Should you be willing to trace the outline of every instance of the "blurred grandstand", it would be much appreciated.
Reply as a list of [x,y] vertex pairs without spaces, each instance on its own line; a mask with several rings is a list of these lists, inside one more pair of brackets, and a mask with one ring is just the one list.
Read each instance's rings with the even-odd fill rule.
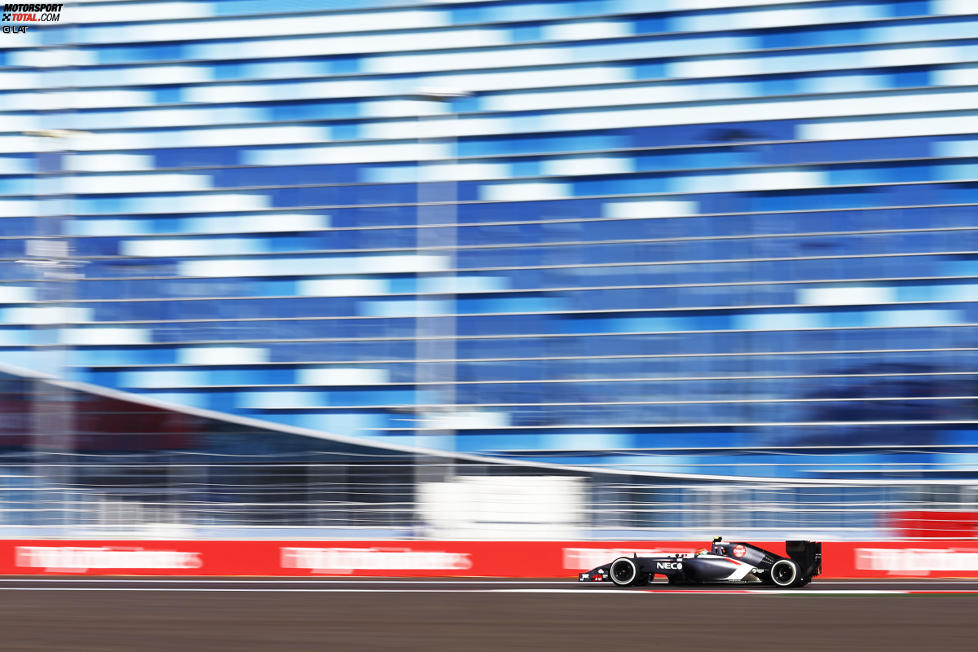
[[80,2],[65,5],[60,20],[0,40],[0,387],[0,526],[5,536],[216,536],[646,538],[735,531],[755,536],[888,537],[915,527],[931,536],[960,531],[978,512],[978,207],[978,110],[978,7],[962,0],[598,0],[592,1],[210,0],[187,2]]

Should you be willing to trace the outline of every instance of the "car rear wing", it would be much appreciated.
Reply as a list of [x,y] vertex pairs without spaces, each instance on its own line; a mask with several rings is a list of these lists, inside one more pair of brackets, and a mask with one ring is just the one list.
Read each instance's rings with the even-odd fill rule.
[[802,576],[807,577],[812,577],[820,574],[822,569],[821,566],[822,557],[821,542],[809,541],[785,541],[787,555],[800,567]]

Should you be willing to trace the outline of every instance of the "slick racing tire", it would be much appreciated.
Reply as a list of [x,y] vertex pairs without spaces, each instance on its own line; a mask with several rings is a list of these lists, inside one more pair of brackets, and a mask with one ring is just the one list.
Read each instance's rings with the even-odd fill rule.
[[780,559],[773,564],[769,573],[769,577],[771,584],[781,588],[787,588],[798,585],[801,575],[799,567],[797,563],[788,559]]
[[617,586],[624,587],[633,585],[639,583],[639,569],[635,560],[631,558],[623,557],[615,560],[609,567],[609,575],[612,582]]

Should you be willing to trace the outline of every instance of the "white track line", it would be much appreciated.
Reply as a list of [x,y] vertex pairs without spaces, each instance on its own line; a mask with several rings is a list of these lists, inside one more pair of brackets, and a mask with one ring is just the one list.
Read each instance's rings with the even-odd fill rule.
[[666,590],[598,591],[587,589],[556,589],[534,588],[490,589],[407,589],[385,588],[366,589],[344,588],[283,588],[177,587],[85,587],[79,586],[57,587],[50,586],[20,587],[0,587],[0,592],[12,591],[125,592],[194,592],[217,593],[403,593],[535,593],[558,594],[584,594],[608,596],[618,596],[729,595],[775,596],[786,595],[799,597],[827,595],[908,595],[931,594],[965,594],[978,595],[978,590],[896,590],[888,589],[876,590],[868,589],[846,590],[787,590],[755,589],[705,590],[701,589],[679,590]]
[[[645,595],[654,594],[659,596],[676,595],[791,595],[800,597],[818,595],[906,595],[929,594],[973,594],[978,595],[978,589],[966,590],[955,589],[941,590],[859,589],[828,589],[824,590],[812,589],[705,589],[694,588],[690,589],[676,589],[658,590],[652,589],[600,592],[604,594],[618,595],[637,594]],[[486,592],[545,593],[596,593],[587,590],[528,588],[514,588],[512,589],[493,589]]]
[[[517,578],[502,580],[485,580],[460,578],[452,580],[395,577],[378,579],[331,577],[277,578],[259,577],[231,579],[219,576],[201,576],[193,578],[174,578],[150,576],[139,578],[124,578],[94,575],[67,575],[63,576],[0,576],[0,585],[6,582],[25,583],[92,583],[115,584],[138,583],[169,584],[197,584],[201,583],[258,585],[263,584],[313,584],[317,585],[348,584],[369,585],[378,584],[431,585],[463,586],[468,585],[545,585],[556,586],[581,585],[594,586],[593,590],[611,586],[607,583],[577,582],[573,579],[551,580],[522,580]],[[978,579],[949,578],[945,579],[895,579],[873,580],[815,580],[812,586],[851,586],[888,584],[894,586],[918,586],[929,587],[956,584],[972,584],[978,587]],[[666,582],[651,584],[666,587]],[[744,586],[743,590],[750,590],[750,586]],[[736,590],[723,588],[727,592]]]
[[228,579],[221,577],[202,576],[193,579],[179,578],[181,579],[146,577],[140,579],[103,577],[95,575],[57,577],[7,576],[0,579],[0,584],[7,582],[36,582],[41,583],[62,582],[135,583],[170,583],[174,584],[211,582],[217,584],[280,584],[284,583],[299,584],[390,584],[394,583],[410,585],[418,584],[463,585],[475,584],[490,585],[527,584],[561,586],[575,583],[573,579],[545,581],[519,580],[469,580],[465,579],[445,580],[412,579],[404,578],[372,579],[317,578],[299,579],[254,578],[250,579]]
[[[243,592],[266,593],[451,593],[455,594],[465,592],[446,589],[393,589],[311,588],[307,589],[299,588],[241,588],[219,587],[189,587],[183,588],[167,587],[53,587],[0,587],[0,591],[67,591],[140,592]],[[474,589],[467,592],[476,593],[484,593],[497,591],[493,589]]]
[[[825,593],[836,594],[840,593],[867,594],[903,594],[907,591],[889,589],[883,590],[830,590],[826,591],[808,590],[801,591],[792,589],[781,590],[773,589],[707,589],[691,588],[689,589],[665,589],[661,590],[651,589],[611,590],[602,593],[617,595],[647,595],[651,594],[660,595],[759,595],[798,594],[803,595]],[[579,589],[514,588],[512,589],[495,589],[494,592],[543,593],[562,593],[566,592],[589,593],[594,591]]]
[[877,584],[905,584],[936,585],[958,583],[968,583],[978,585],[978,578],[883,578],[875,580],[821,580],[816,578],[812,582],[821,585],[854,585]]
[[598,591],[583,589],[469,589],[465,590],[439,589],[408,589],[386,588],[366,589],[344,588],[264,588],[198,587],[87,587],[73,586],[63,587],[39,586],[37,587],[0,587],[0,591],[42,591],[53,592],[58,591],[77,592],[86,591],[119,592],[220,592],[233,593],[237,592],[266,593],[401,593],[405,594],[416,593],[444,593],[448,594],[475,593],[551,593],[555,594],[568,593],[587,593],[593,595],[618,596],[631,595],[645,595],[649,592],[637,591]]

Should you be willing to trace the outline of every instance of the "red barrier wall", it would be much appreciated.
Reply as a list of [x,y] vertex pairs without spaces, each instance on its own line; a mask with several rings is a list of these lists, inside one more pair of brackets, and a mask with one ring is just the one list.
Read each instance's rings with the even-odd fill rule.
[[[625,554],[647,555],[674,552],[690,553],[707,545],[703,542],[606,542],[410,541],[82,541],[36,540],[28,541],[0,541],[0,575],[48,575],[52,574],[95,575],[324,576],[415,576],[548,577],[574,578],[579,570],[587,570]],[[823,542],[823,578],[950,577],[978,577],[978,541],[854,542]],[[762,547],[783,555],[784,542],[755,542]]]

